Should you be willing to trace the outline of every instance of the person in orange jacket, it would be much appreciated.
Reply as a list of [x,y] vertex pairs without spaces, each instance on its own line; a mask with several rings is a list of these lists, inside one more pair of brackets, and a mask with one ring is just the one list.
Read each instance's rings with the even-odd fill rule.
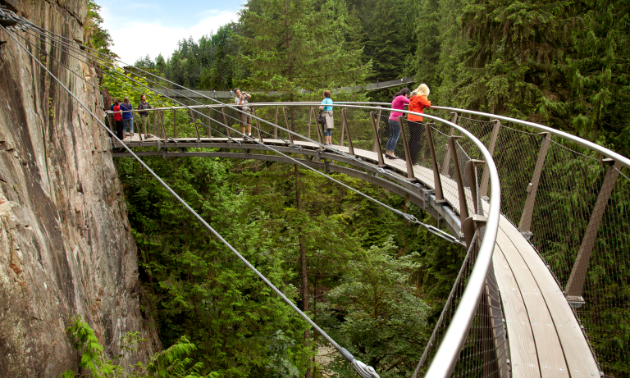
[[[417,164],[420,147],[420,141],[423,130],[424,132],[423,117],[421,116],[412,114],[408,114],[407,119],[410,133],[409,140],[409,147],[412,163]],[[409,111],[420,113],[423,113],[425,108],[431,108],[431,103],[427,98],[430,92],[429,88],[426,84],[422,83],[412,94],[409,105]]]

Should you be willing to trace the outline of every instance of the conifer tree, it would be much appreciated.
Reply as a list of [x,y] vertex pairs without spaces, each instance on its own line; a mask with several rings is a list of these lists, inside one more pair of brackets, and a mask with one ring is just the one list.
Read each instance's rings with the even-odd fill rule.
[[364,81],[368,70],[368,65],[361,63],[361,50],[350,50],[346,48],[347,19],[347,7],[344,0],[328,0],[324,2],[313,0],[250,0],[241,15],[240,22],[244,31],[237,37],[242,48],[239,60],[249,71],[249,77],[242,82],[245,86],[267,91],[295,92],[301,89],[327,88],[352,85]]

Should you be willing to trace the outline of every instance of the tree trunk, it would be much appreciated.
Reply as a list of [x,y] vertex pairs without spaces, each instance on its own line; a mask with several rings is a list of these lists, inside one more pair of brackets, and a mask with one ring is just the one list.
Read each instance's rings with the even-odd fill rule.
[[[298,227],[300,251],[302,283],[302,310],[306,313],[309,309],[308,274],[305,249],[302,232],[302,228]],[[295,170],[296,203],[297,208],[299,213],[301,210],[301,199],[299,183],[299,167],[296,163],[294,166]],[[305,344],[308,348],[310,344],[310,331],[307,329],[304,333]],[[305,374],[305,378],[311,378],[311,368],[308,367]]]

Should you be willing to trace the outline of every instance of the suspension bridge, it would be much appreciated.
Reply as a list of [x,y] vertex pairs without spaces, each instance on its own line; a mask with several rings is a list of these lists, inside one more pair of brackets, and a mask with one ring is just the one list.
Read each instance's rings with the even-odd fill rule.
[[[627,363],[630,339],[628,255],[629,239],[630,160],[602,146],[546,126],[507,117],[463,109],[433,107],[421,126],[400,118],[402,135],[395,149],[396,159],[384,159],[383,149],[390,136],[387,124],[391,105],[382,103],[334,103],[335,136],[331,147],[322,145],[322,131],[315,122],[318,103],[252,103],[253,137],[246,137],[239,132],[240,106],[221,103],[210,96],[170,83],[181,90],[182,97],[197,105],[184,105],[161,87],[160,92],[118,72],[110,59],[72,40],[46,30],[0,8],[1,26],[13,43],[75,99],[112,137],[113,157],[133,156],[218,238],[351,363],[362,377],[378,377],[378,372],[357,360],[342,345],[344,341],[332,339],[238,252],[146,165],[139,157],[154,155],[170,158],[197,156],[262,160],[296,164],[325,176],[424,228],[436,236],[463,247],[467,252],[441,315],[417,365],[414,377],[574,377],[617,376],[616,363]],[[111,131],[112,114],[81,103],[66,83],[96,85],[80,72],[59,61],[72,75],[61,81],[38,57],[35,40],[45,43],[79,67],[81,63],[145,91],[152,101],[168,100],[179,105],[149,109],[150,130],[122,141]],[[347,173],[405,197],[432,216],[439,226],[432,226],[336,180],[329,172]],[[159,86],[163,79],[141,70],[152,85]]]

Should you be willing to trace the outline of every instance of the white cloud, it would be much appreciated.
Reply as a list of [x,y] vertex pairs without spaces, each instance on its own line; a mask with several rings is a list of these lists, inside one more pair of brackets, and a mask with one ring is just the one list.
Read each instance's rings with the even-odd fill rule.
[[103,26],[108,30],[114,42],[113,51],[119,55],[121,60],[128,64],[133,64],[138,59],[147,55],[153,59],[160,53],[167,59],[177,47],[177,42],[192,36],[195,41],[204,35],[209,35],[217,31],[221,26],[238,20],[238,13],[227,11],[207,11],[200,14],[203,18],[197,23],[188,27],[178,27],[166,25],[159,21],[141,22],[128,19],[117,18],[108,7],[102,7],[101,13],[104,20]]

